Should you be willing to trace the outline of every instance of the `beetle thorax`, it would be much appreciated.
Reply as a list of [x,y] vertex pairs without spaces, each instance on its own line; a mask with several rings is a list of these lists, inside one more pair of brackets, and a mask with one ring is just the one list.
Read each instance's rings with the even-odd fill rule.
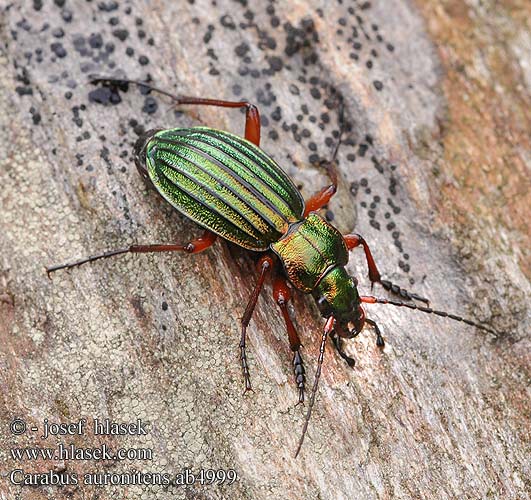
[[271,248],[281,260],[286,274],[290,281],[296,288],[305,293],[312,293],[325,275],[335,268],[344,266],[348,261],[348,250],[340,232],[315,213],[311,213],[306,219],[291,225],[290,229],[279,241],[272,244]]

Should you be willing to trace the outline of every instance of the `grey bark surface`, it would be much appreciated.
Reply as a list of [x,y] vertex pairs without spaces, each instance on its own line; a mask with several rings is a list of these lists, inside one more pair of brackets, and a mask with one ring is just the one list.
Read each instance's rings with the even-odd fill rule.
[[[250,3],[225,0],[186,2],[3,2],[0,23],[0,385],[0,497],[28,499],[193,498],[396,499],[495,498],[530,498],[530,346],[529,217],[530,186],[529,131],[529,17],[518,3],[460,7],[461,2],[309,2]],[[337,95],[342,96],[350,128],[339,151],[340,190],[324,212],[342,232],[360,232],[368,240],[383,275],[430,299],[433,306],[487,323],[504,334],[494,337],[465,324],[382,305],[367,306],[368,315],[380,325],[387,342],[382,352],[369,328],[345,346],[358,363],[351,370],[328,344],[316,406],[301,456],[293,458],[306,410],[296,403],[287,336],[268,284],[250,324],[248,353],[254,392],[244,396],[238,357],[239,321],[256,280],[250,255],[223,242],[196,256],[169,254],[121,256],[46,277],[45,266],[133,243],[185,243],[202,232],[144,186],[132,162],[132,146],[142,129],[203,124],[243,134],[243,116],[239,111],[171,106],[167,99],[133,90],[120,93],[121,103],[104,105],[89,100],[88,74],[151,78],[159,87],[181,94],[256,102],[264,120],[261,146],[292,176],[306,198],[328,182],[318,163],[332,154],[338,130]],[[176,474],[185,469],[235,469],[239,480],[224,486],[17,486],[10,483],[10,471],[75,473],[140,471]],[[148,423],[148,436],[62,436],[40,439],[41,432],[10,433],[9,424],[17,417],[42,431],[43,421],[68,422],[95,418]],[[152,461],[12,460],[13,447],[55,447],[61,443],[83,447],[152,448]],[[309,386],[312,382],[323,323],[310,296],[296,295],[291,311],[302,338]],[[355,250],[348,265],[364,293],[371,293],[362,250]],[[491,64],[486,46],[500,52],[504,65]],[[497,110],[482,106],[492,93]],[[480,139],[490,131],[498,143]],[[377,285],[374,294],[387,296]]]

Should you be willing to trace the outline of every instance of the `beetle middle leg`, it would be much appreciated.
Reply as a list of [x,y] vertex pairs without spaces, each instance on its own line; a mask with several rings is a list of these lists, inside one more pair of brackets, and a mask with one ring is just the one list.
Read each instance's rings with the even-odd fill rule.
[[293,353],[293,358],[292,362],[295,381],[299,391],[299,398],[298,403],[304,403],[305,375],[305,371],[302,357],[300,351],[301,343],[297,332],[289,314],[287,305],[291,298],[291,291],[285,278],[277,274],[274,278],[273,285],[273,297],[280,308],[285,322],[289,340],[290,348]]
[[144,82],[126,79],[99,78],[91,79],[91,83],[100,83],[117,86],[127,84],[133,84],[150,91],[156,92],[166,96],[173,100],[176,104],[185,105],[204,105],[231,108],[245,108],[246,113],[245,132],[245,138],[259,147],[260,142],[261,128],[260,117],[258,109],[255,105],[247,101],[229,101],[196,97],[184,96],[178,96],[153,86]]
[[46,267],[47,276],[51,273],[61,269],[68,269],[79,266],[86,263],[127,253],[142,253],[159,252],[182,251],[191,254],[202,252],[211,246],[216,241],[217,235],[207,229],[203,235],[196,239],[191,241],[184,245],[174,244],[133,245],[129,247],[107,251],[102,253],[90,256],[68,263]]
[[252,387],[250,379],[250,375],[246,353],[246,343],[247,329],[259,296],[261,290],[263,286],[267,273],[271,271],[273,267],[273,259],[268,255],[264,255],[259,261],[257,266],[260,272],[256,285],[248,302],[243,316],[241,322],[241,337],[239,346],[240,350],[240,361],[245,383],[245,392],[252,391]]
[[380,283],[385,289],[407,300],[417,300],[429,304],[429,300],[414,293],[411,293],[388,280],[382,280],[379,272],[369,247],[365,239],[360,234],[351,234],[342,236],[343,237],[349,251],[361,245],[364,250],[369,272],[369,278],[371,282],[371,287],[376,282]]

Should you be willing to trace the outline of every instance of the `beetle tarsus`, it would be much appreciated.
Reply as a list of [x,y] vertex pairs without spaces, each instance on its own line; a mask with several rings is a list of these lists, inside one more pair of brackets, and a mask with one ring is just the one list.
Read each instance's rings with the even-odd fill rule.
[[244,394],[250,391],[254,392],[252,388],[250,377],[250,373],[247,360],[245,342],[246,332],[242,330],[242,337],[239,345],[240,349],[240,358],[241,366],[245,384]]
[[398,295],[405,300],[414,300],[423,302],[429,306],[429,299],[423,297],[418,295],[419,294],[412,293],[402,288],[388,280],[379,280],[379,282],[383,287],[386,290],[396,295]]
[[380,330],[378,326],[375,321],[368,318],[365,319],[366,323],[367,323],[373,327],[376,335],[376,345],[381,348],[385,347],[385,342]]
[[349,367],[353,368],[356,364],[356,360],[345,353],[342,347],[342,339],[334,333],[332,333],[331,338],[336,349],[338,353],[345,361],[349,366]]
[[305,379],[305,370],[302,357],[299,350],[294,352],[292,364],[293,364],[293,372],[295,376],[295,380],[299,391],[299,396],[297,405],[304,403]]
[[90,84],[96,85],[101,83],[105,86],[112,86],[119,87],[123,91],[127,91],[129,83],[140,84],[140,82],[132,81],[127,79],[109,78],[91,76],[89,80]]
[[63,269],[68,269],[80,266],[86,263],[91,262],[109,257],[126,253],[131,250],[128,248],[121,248],[123,249],[118,249],[104,252],[99,254],[89,256],[70,263],[62,264],[52,266],[45,268],[49,278],[50,273]]

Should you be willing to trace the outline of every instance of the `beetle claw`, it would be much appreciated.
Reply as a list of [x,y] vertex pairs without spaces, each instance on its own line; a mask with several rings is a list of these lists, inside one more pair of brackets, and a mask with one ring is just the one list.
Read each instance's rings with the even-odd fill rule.
[[242,396],[244,396],[248,393],[250,392],[255,393],[254,389],[249,385],[250,386],[246,386],[243,393],[242,392]]
[[305,399],[305,390],[304,386],[299,388],[299,399],[297,404],[296,405],[296,406],[300,404],[303,405],[304,405]]

